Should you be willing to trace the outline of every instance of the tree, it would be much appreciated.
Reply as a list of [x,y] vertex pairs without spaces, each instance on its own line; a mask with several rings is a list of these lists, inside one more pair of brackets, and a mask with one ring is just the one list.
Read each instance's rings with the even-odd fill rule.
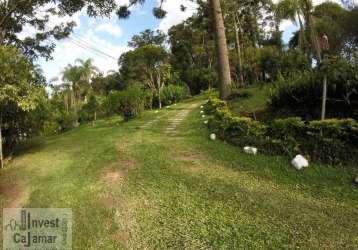
[[99,73],[99,69],[95,66],[93,64],[93,60],[91,59],[84,60],[80,59],[76,59],[76,62],[79,63],[78,69],[79,71],[80,79],[79,79],[81,94],[81,98],[83,98],[85,102],[86,100],[87,102],[87,95],[89,94],[91,87],[91,82],[94,77]]
[[158,30],[155,32],[149,29],[148,29],[138,34],[140,35],[134,35],[129,43],[127,44],[131,47],[135,49],[143,46],[150,45],[156,45],[162,47],[164,46],[164,43],[166,39],[166,36],[162,31]]
[[170,61],[174,71],[178,72],[182,81],[188,84],[192,94],[197,94],[201,91],[213,87],[217,82],[217,75],[215,69],[215,43],[210,20],[207,15],[207,8],[203,9],[199,9],[198,13],[184,22],[173,27],[168,31],[171,51],[171,56]]
[[94,126],[94,123],[97,119],[97,113],[99,109],[100,105],[98,101],[96,96],[92,94],[92,96],[91,94],[87,103],[83,105],[81,112],[81,118],[86,121],[92,121],[92,126]]
[[62,75],[62,79],[64,82],[64,86],[68,86],[67,90],[68,94],[68,100],[70,100],[69,108],[72,109],[76,112],[77,112],[77,108],[80,102],[81,94],[81,83],[80,81],[81,77],[81,73],[79,67],[80,66],[74,66],[70,64],[63,70]]
[[[50,16],[56,16],[60,17],[66,15],[71,15],[85,8],[89,16],[109,16],[113,9],[117,7],[115,0],[85,0],[81,1],[73,0],[2,0],[0,3],[0,45],[13,45],[20,49],[25,55],[31,59],[35,59],[41,57],[50,58],[55,46],[54,42],[48,41],[52,38],[57,39],[62,39],[68,36],[72,31],[75,25],[75,22],[61,23],[54,26],[50,21]],[[24,39],[20,39],[18,34],[24,31],[25,27],[31,27],[36,33],[32,36],[28,35]],[[42,42],[47,41],[46,44]]]
[[[314,8],[312,0],[283,0],[278,6],[278,12],[283,16],[289,17],[290,19],[295,20],[296,14],[300,21],[301,31],[300,30],[299,40],[302,41],[302,35],[303,31],[300,18],[300,13],[302,13],[305,20],[306,29],[310,42],[311,50],[312,54],[316,59],[319,66],[322,62],[322,50],[316,28],[316,19],[313,14]],[[326,109],[327,89],[327,76],[328,75],[324,74],[322,84],[322,96],[321,119],[324,120],[325,118]]]
[[24,58],[18,50],[12,47],[0,46],[0,127],[0,164],[2,168],[4,166],[3,147],[4,143],[3,138],[4,136],[3,131],[6,127],[5,143],[6,142],[5,146],[11,149],[16,142],[17,138],[20,133],[18,124],[19,120],[19,113],[26,113],[36,108],[37,102],[37,96],[39,93],[39,88],[34,83],[33,72],[33,68],[26,58]]
[[147,87],[151,90],[153,96],[157,97],[159,102],[159,108],[161,108],[161,102],[160,98],[161,92],[164,86],[166,78],[170,71],[170,67],[168,65],[168,55],[166,51],[162,48],[154,45],[146,45],[132,51],[130,51],[122,55],[119,61],[120,67],[121,67],[120,71],[121,75],[128,83],[128,85],[134,85],[138,83],[145,83]]
[[[231,78],[229,58],[226,37],[225,32],[225,28],[221,6],[220,0],[209,0],[212,11],[213,20],[216,45],[217,59],[217,63],[219,78],[219,86],[220,98],[225,99],[229,96],[231,85]],[[121,18],[128,18],[131,13],[129,7],[133,6],[137,4],[143,4],[146,0],[131,0],[129,4],[120,6],[116,14]],[[153,13],[157,18],[161,18],[165,17],[166,13],[162,8],[162,4],[164,0],[160,0],[160,6],[153,9]],[[181,10],[186,10],[183,6]]]
[[277,14],[279,20],[285,19],[289,19],[291,21],[295,24],[297,24],[297,20],[300,28],[298,34],[298,45],[301,50],[306,50],[306,45],[307,45],[305,33],[305,29],[304,24],[302,19],[303,15],[303,1],[301,0],[282,0],[277,4],[276,9],[276,16]]
[[97,74],[98,74],[99,70],[96,66],[93,65],[93,60],[91,59],[84,60],[80,59],[76,59],[75,63],[79,63],[79,68],[78,68],[80,75],[80,80],[86,83],[86,84],[90,84],[92,78]]
[[231,78],[230,67],[225,29],[223,17],[220,0],[210,0],[213,16],[214,22],[215,32],[216,52],[218,63],[219,86],[220,98],[225,100],[229,96],[230,92],[231,84]]

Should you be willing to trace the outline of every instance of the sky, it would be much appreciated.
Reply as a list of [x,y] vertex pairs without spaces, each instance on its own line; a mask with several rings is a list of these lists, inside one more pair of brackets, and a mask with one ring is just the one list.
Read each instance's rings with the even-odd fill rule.
[[[160,20],[156,19],[152,13],[153,7],[158,7],[158,0],[147,0],[143,6],[138,6],[133,9],[130,18],[123,20],[114,15],[110,18],[89,18],[84,11],[76,14],[72,17],[60,18],[55,17],[50,19],[50,26],[58,24],[64,21],[75,21],[77,25],[73,33],[70,37],[60,41],[56,41],[56,48],[53,54],[53,60],[46,61],[44,58],[36,62],[41,66],[48,81],[56,78],[60,78],[62,70],[69,64],[74,64],[77,58],[85,60],[89,58],[93,59],[95,65],[101,72],[106,73],[111,70],[118,70],[118,59],[121,54],[129,50],[128,43],[131,39],[133,35],[137,34],[147,29],[157,30],[158,29],[167,32],[169,28],[192,16],[196,9],[194,4],[187,0],[166,1],[162,7],[168,12],[166,17]],[[180,9],[181,4],[188,6],[187,11],[183,12]],[[25,36],[33,31],[27,30],[23,35]],[[127,0],[117,0],[124,3]],[[85,49],[90,46],[93,49]]]
[[[77,58],[85,60],[91,58],[98,69],[105,74],[111,70],[118,70],[118,66],[117,61],[121,54],[129,50],[128,43],[133,35],[137,34],[147,29],[157,30],[158,29],[167,32],[169,28],[181,22],[189,17],[195,12],[196,6],[189,0],[168,0],[164,2],[163,9],[167,11],[167,16],[163,19],[159,20],[152,16],[152,8],[158,6],[158,0],[147,0],[143,6],[138,6],[133,9],[131,17],[127,19],[119,19],[114,15],[110,18],[89,18],[85,12],[78,13],[71,17],[66,17],[62,18],[54,17],[50,19],[50,25],[55,25],[65,21],[75,21],[77,25],[72,35],[68,38],[60,41],[56,41],[56,48],[53,54],[53,60],[48,61],[41,59],[37,62],[42,68],[47,79],[49,81],[55,78],[61,78],[61,73],[68,64],[74,64]],[[287,42],[292,35],[298,28],[289,21],[282,21],[280,29],[284,31],[283,36],[284,41]],[[183,12],[179,9],[182,4],[186,6],[187,10]],[[120,3],[125,2],[129,0],[116,0]],[[315,0],[316,5],[324,0]],[[32,31],[28,30],[22,35],[26,35]]]

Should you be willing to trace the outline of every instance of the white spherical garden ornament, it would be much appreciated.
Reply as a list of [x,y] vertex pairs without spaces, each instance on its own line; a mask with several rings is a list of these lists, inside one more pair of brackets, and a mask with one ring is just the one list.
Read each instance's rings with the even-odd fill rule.
[[205,108],[203,107],[205,106],[200,106],[201,109]]
[[201,114],[204,114],[204,111],[200,111]]
[[208,123],[207,119],[205,122],[204,120],[204,124],[208,124]]
[[297,155],[291,162],[291,163],[297,170],[301,170],[301,169],[309,166],[308,160],[301,155]]
[[207,116],[203,115],[202,114],[202,118],[205,118]]
[[212,140],[216,140],[216,135],[217,134],[213,133],[211,134],[210,135],[210,139]]

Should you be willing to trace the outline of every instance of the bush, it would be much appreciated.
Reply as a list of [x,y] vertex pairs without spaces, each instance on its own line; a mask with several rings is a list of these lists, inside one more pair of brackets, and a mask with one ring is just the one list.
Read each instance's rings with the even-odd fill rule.
[[341,161],[348,161],[357,156],[358,150],[358,125],[356,121],[352,119],[339,120],[335,119],[329,119],[331,120],[317,121],[313,121],[309,123],[305,146],[305,150],[311,152],[312,157],[323,162],[338,163]]
[[271,98],[270,106],[273,111],[301,117],[306,120],[319,119],[321,110],[322,82],[322,75],[321,71],[326,71],[328,78],[327,105],[327,117],[352,118],[358,119],[358,77],[357,73],[358,65],[355,66],[340,58],[330,58],[319,70],[307,71],[303,74],[298,75],[292,80],[278,86]]
[[88,102],[83,105],[79,113],[79,119],[81,123],[86,122],[93,121],[97,119],[97,113],[99,110],[100,105],[95,95],[91,95],[88,100]]
[[114,114],[118,114],[122,115],[125,120],[128,120],[137,116],[144,110],[144,106],[146,95],[145,91],[138,86],[134,85],[129,87],[123,91],[114,91],[109,94],[104,104],[104,107],[108,115]]
[[205,113],[209,115],[213,115],[214,114],[220,109],[228,109],[227,103],[226,102],[221,100],[217,98],[209,98],[208,102],[207,103],[204,108]]
[[279,119],[275,120],[269,127],[267,135],[270,139],[267,143],[267,150],[271,153],[276,153],[288,155],[291,157],[301,152],[301,138],[305,138],[305,134],[306,130],[305,125],[301,118],[293,117],[295,118]]
[[73,112],[68,112],[70,113],[63,113],[59,119],[60,130],[63,131],[67,131],[71,129],[76,127],[78,124],[78,118],[77,114]]
[[231,114],[224,102],[216,98],[210,98],[205,108],[211,116],[208,127],[219,136],[218,137],[236,145],[241,146],[251,145],[260,147],[260,150],[269,154],[282,154],[292,157],[297,154],[301,154],[309,156],[313,159],[322,162],[333,164],[349,162],[353,157],[357,158],[358,150],[358,123],[352,119],[339,120],[335,119],[320,121],[313,121],[306,123],[297,117],[284,119],[278,119],[267,125],[249,118],[238,117]]
[[264,136],[266,132],[266,126],[260,123],[249,118],[243,117],[236,117],[231,114],[227,109],[218,109],[215,113],[213,118],[209,122],[209,126],[213,132],[215,132],[219,137],[236,145],[243,146],[261,143],[264,141]]
[[190,91],[188,87],[187,86],[177,85],[167,85],[169,86],[165,86],[161,94],[161,98],[163,106],[164,105],[169,105],[173,104],[190,97]]
[[57,122],[53,121],[45,121],[43,126],[43,130],[42,134],[46,136],[54,135],[60,132],[59,129],[59,124]]
[[228,100],[242,99],[251,97],[253,94],[250,92],[246,90],[242,89],[234,89],[230,94],[227,99]]

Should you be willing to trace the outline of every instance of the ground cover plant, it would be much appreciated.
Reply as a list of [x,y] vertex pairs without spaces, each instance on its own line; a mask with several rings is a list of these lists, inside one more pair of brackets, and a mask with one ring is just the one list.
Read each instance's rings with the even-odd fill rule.
[[[351,182],[353,173],[351,169],[314,164],[302,173],[292,168],[285,157],[261,155],[254,157],[244,154],[236,147],[220,141],[211,142],[199,108],[195,108],[179,125],[175,134],[167,136],[163,141],[162,131],[169,125],[169,119],[190,106],[190,101],[162,111],[157,114],[153,111],[145,112],[141,118],[123,122],[117,117],[98,121],[93,127],[90,123],[63,134],[50,137],[21,149],[9,167],[2,171],[1,186],[3,191],[0,197],[2,207],[17,203],[27,207],[72,207],[74,214],[74,249],[111,249],[166,248],[170,249],[187,248],[304,248],[354,248],[357,243],[357,222],[351,219],[358,216],[357,188]],[[138,129],[156,117],[160,117],[157,122],[144,129]],[[16,187],[16,194],[9,191],[9,186]],[[203,99],[193,101],[198,104],[203,103]]]

